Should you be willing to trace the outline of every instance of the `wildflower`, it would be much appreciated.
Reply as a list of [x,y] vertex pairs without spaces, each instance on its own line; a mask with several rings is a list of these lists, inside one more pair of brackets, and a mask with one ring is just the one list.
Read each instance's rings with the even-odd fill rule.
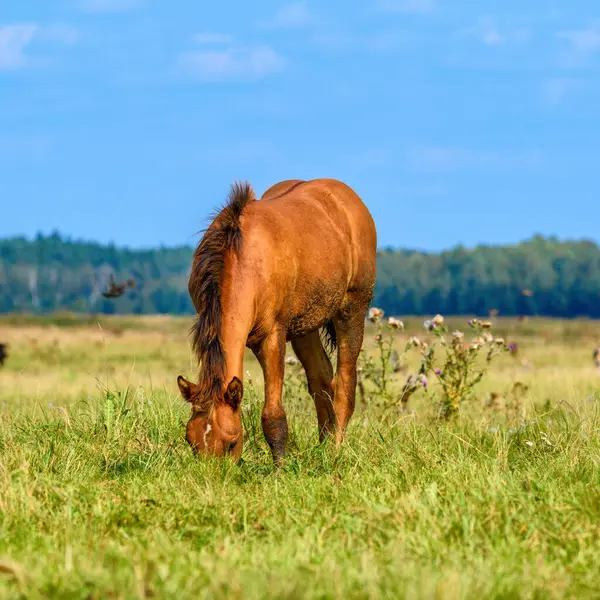
[[452,335],[455,340],[461,340],[464,338],[464,334],[461,332],[457,330],[458,331],[454,331]]
[[476,350],[479,349],[480,346],[481,345],[476,342],[470,346],[471,351],[472,350]]
[[510,344],[509,349],[511,350],[509,351],[514,351],[515,349],[515,344]]
[[525,444],[530,447],[532,447],[534,445],[532,441],[527,440],[526,442],[525,440]]
[[296,366],[299,362],[297,358],[293,356],[290,356],[286,358],[285,363],[287,365]]
[[499,429],[498,427],[490,427],[489,429],[488,427],[488,432],[491,433],[497,433]]
[[541,432],[541,437],[542,439],[547,445],[552,446],[554,446],[553,445],[548,438],[546,433],[545,432]]
[[371,307],[369,310],[368,314],[368,318],[372,323],[376,323],[382,319],[384,314],[383,310],[375,307]]
[[494,342],[499,345],[504,345],[505,343],[505,342],[504,338],[499,337],[494,339]]
[[431,330],[434,326],[433,321],[431,320],[425,320],[423,324],[424,328],[427,330]]
[[381,334],[377,334],[375,337],[375,341],[378,342],[380,342],[382,340],[382,336]]
[[415,336],[414,336],[410,339],[410,343],[415,346],[417,346],[417,347],[421,345],[421,342],[419,338]]
[[434,317],[433,322],[436,325],[440,325],[444,322],[444,318],[442,315],[438,314]]
[[436,371],[435,369],[435,374],[437,375],[441,375],[441,371],[442,370],[438,369]]
[[485,329],[489,329],[492,325],[493,324],[489,321],[482,321],[481,323],[480,321],[480,326]]
[[399,330],[397,329],[403,330],[404,328],[404,323],[400,320],[392,317],[388,317],[387,322],[388,326],[395,330]]
[[417,378],[421,383],[424,386],[422,387],[427,387],[427,382],[428,384],[426,377],[423,373],[420,373]]
[[478,319],[474,318],[470,320],[469,319],[468,324],[471,328],[479,322]]
[[495,340],[494,339],[493,335],[486,331],[486,332],[483,333],[483,339],[484,339],[486,343],[491,343]]

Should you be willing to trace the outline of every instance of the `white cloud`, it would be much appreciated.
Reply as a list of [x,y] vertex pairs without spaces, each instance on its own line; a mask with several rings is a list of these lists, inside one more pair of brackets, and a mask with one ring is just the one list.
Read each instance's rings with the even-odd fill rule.
[[486,29],[486,30],[482,32],[482,40],[485,44],[490,45],[494,45],[504,43],[504,38],[495,28],[491,27]]
[[560,31],[557,34],[558,37],[569,42],[571,51],[566,59],[567,66],[575,66],[584,62],[592,55],[600,49],[600,22],[595,22],[586,28]]
[[591,53],[599,49],[600,49],[600,24],[596,24],[588,29],[570,30],[558,32],[558,36],[567,40],[571,43],[574,49],[579,52],[586,54]]
[[41,26],[36,23],[18,23],[9,25],[0,25],[0,70],[11,70],[20,69],[35,64],[39,65],[43,63],[38,56],[35,60],[27,55],[27,49],[32,42],[47,42],[55,44],[71,45],[77,42],[80,36],[78,29],[65,25],[53,25]]
[[564,101],[566,97],[580,90],[583,86],[582,80],[575,78],[559,77],[549,79],[543,83],[542,90],[543,99],[546,104],[552,106],[558,105]]
[[505,38],[499,31],[494,21],[490,18],[483,18],[474,26],[461,31],[460,33],[465,36],[472,36],[487,45],[498,45],[504,43]]
[[248,47],[250,48],[230,47],[223,50],[190,51],[181,56],[180,68],[201,81],[253,80],[266,77],[282,70],[285,65],[284,59],[274,50],[267,46]]
[[194,36],[193,41],[199,44],[229,44],[233,42],[233,38],[231,35],[206,32],[202,32],[204,33],[199,33]]
[[315,18],[310,12],[305,0],[288,4],[281,7],[272,19],[271,19],[262,24],[274,28],[297,28],[309,26],[315,22]]
[[382,0],[379,4],[381,9],[387,12],[417,14],[421,14],[433,12],[436,8],[436,0]]
[[78,9],[83,12],[96,14],[105,13],[125,12],[139,8],[142,4],[142,0],[79,0],[76,5]]
[[524,45],[531,41],[532,37],[532,32],[530,28],[516,26],[514,23],[504,23],[503,27],[499,26],[495,19],[488,16],[480,19],[474,26],[463,29],[457,32],[459,37],[471,37],[488,46],[498,46],[506,44],[517,45]]
[[0,70],[10,70],[22,68],[26,65],[27,61],[25,50],[32,40],[39,28],[37,24],[31,23],[24,23],[22,24],[17,24],[0,26]]

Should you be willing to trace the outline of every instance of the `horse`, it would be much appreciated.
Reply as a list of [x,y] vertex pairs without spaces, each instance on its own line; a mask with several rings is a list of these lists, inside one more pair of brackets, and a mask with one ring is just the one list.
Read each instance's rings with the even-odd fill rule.
[[[179,375],[177,381],[181,397],[191,404],[191,416],[186,427],[186,439],[196,456],[228,456],[238,462],[242,454],[243,434],[240,405],[243,398],[243,360],[246,347],[255,355],[263,371],[265,395],[261,418],[262,430],[271,452],[274,466],[280,468],[286,453],[288,423],[282,400],[286,345],[289,341],[306,374],[308,389],[316,407],[319,441],[334,436],[337,447],[342,444],[348,424],[354,411],[357,380],[357,361],[362,347],[367,313],[373,297],[376,274],[377,233],[372,215],[357,193],[345,183],[330,177],[310,180],[286,180],[269,187],[258,201],[250,183],[233,181],[226,202],[206,229],[194,252],[188,290],[197,314],[191,330],[192,346],[201,366],[196,384]],[[335,376],[330,357],[337,352]]]

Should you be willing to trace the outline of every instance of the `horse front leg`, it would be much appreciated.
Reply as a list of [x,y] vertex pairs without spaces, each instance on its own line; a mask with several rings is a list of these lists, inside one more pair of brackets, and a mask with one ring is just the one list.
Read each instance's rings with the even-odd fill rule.
[[263,371],[265,386],[265,400],[261,419],[264,436],[271,450],[274,464],[277,469],[282,465],[286,450],[288,435],[288,427],[286,415],[282,403],[282,395],[285,364],[285,331],[278,329],[271,332],[255,353]]

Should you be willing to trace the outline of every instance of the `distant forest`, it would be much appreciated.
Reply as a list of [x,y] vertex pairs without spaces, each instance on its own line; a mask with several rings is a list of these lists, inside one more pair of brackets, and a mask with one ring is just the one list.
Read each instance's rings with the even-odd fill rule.
[[[385,248],[378,253],[378,276],[373,304],[384,309],[386,313],[399,315],[464,314],[486,315],[494,308],[502,315],[530,315],[568,317],[600,317],[600,248],[590,241],[568,242],[537,236],[530,240],[511,246],[479,246],[473,249],[459,247],[440,253]],[[187,290],[193,248],[189,246],[136,250],[69,239],[55,233],[46,236],[39,234],[32,240],[21,237],[0,240],[0,313],[70,311],[83,313],[190,314],[194,312]],[[119,298],[107,299],[100,294],[108,288],[112,276],[118,283],[132,278],[137,283]]]

